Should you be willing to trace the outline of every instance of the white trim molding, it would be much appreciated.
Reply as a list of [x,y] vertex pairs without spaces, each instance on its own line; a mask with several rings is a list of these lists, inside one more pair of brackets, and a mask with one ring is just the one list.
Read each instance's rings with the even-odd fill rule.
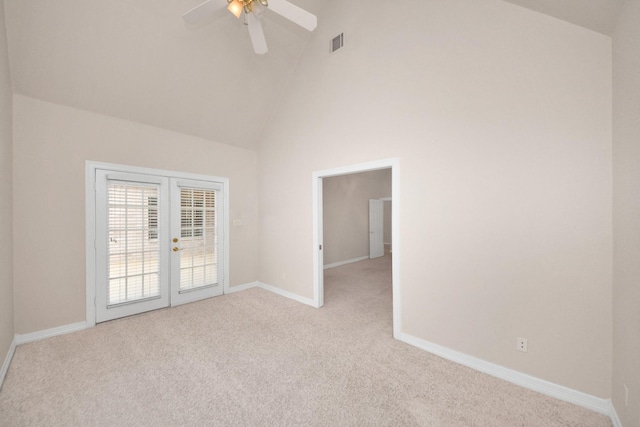
[[369,259],[369,256],[361,256],[363,257],[359,257],[346,260],[333,263],[329,264],[325,264],[323,268],[324,270],[333,268],[348,264],[357,262]]
[[228,287],[228,289],[225,289],[225,295],[234,293],[250,289],[259,286],[259,282],[255,281],[256,282],[252,282]]
[[313,307],[319,308],[324,305],[323,250],[323,178],[383,169],[391,169],[392,179],[392,193],[390,197],[392,201],[392,245],[394,252],[392,260],[393,328],[393,336],[397,338],[402,332],[401,317],[401,240],[400,223],[401,213],[400,206],[401,196],[400,191],[401,187],[400,180],[400,159],[396,157],[311,172],[312,174],[312,222],[313,234],[312,238],[313,246],[313,286],[314,290]]
[[15,352],[16,347],[19,345],[40,340],[83,330],[87,328],[87,322],[85,321],[79,322],[32,333],[22,334],[15,334],[8,352],[3,363],[2,368],[0,371],[0,388],[1,388],[5,377],[7,373]]
[[2,367],[0,371],[0,388],[1,390],[6,375],[14,355],[16,347],[16,341],[15,336],[12,341],[3,363]]
[[260,282],[258,282],[258,287],[274,293],[281,296],[285,297],[309,306],[315,307],[314,300],[309,298],[306,298],[291,292],[278,288],[277,287]]
[[15,343],[18,345],[41,340],[52,337],[80,331],[87,329],[87,322],[85,321],[75,323],[71,324],[26,334],[15,334]]
[[609,399],[600,398],[550,382],[507,368],[447,348],[415,337],[405,333],[401,333],[398,339],[406,343],[436,355],[476,370],[548,396],[583,407],[604,415],[611,416],[611,410],[612,406]]
[[609,400],[609,412],[608,414],[612,422],[613,426],[614,427],[623,427],[623,426],[619,418],[614,405],[613,406],[613,401]]

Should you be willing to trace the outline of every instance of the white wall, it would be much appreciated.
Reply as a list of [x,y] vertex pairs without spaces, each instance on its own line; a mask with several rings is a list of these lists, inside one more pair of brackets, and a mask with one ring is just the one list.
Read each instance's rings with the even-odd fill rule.
[[4,361],[14,336],[13,299],[12,268],[13,261],[12,244],[12,206],[13,202],[12,193],[12,90],[7,52],[7,46],[4,13],[4,1],[0,0],[0,241],[5,249],[0,259],[0,368]]
[[[323,179],[323,253],[325,265],[357,258],[369,255],[369,199],[377,199],[391,196],[391,169],[373,171],[332,177]],[[384,222],[390,229],[390,223]]]
[[[312,171],[398,156],[400,164],[402,332],[488,361],[600,397],[611,396],[612,285],[611,38],[498,0],[426,0],[412,3],[410,14],[394,2],[377,1],[364,8],[357,2],[327,2],[315,32],[259,150],[260,203],[259,280],[310,299],[313,295]],[[327,53],[330,39],[341,32],[345,33],[345,47],[334,54]],[[529,353],[516,351],[517,336],[529,338]]]
[[[614,94],[613,101],[614,203],[614,243],[613,332],[613,370],[612,399],[622,424],[626,426],[639,425],[640,415],[640,285],[640,244],[640,164],[640,0],[626,1],[613,37],[613,58]],[[628,406],[625,406],[625,383],[629,391]]]
[[118,119],[48,103],[23,96],[14,96],[14,271],[15,325],[17,333],[28,333],[85,320],[85,206],[84,193],[86,160],[146,167],[226,177],[230,179],[230,219],[243,219],[244,226],[230,228],[230,286],[256,281],[257,276],[255,239],[257,223],[257,160],[255,152]]

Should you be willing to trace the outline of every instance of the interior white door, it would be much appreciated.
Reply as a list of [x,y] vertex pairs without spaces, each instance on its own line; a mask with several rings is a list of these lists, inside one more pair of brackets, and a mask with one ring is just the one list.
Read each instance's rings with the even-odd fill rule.
[[223,294],[223,265],[223,210],[222,184],[211,182],[171,178],[171,242],[172,246],[171,257],[171,306],[177,305]]
[[383,228],[384,224],[383,218],[384,212],[384,200],[369,199],[369,236],[370,258],[375,258],[384,256]]
[[163,177],[97,170],[96,178],[96,323],[164,307],[169,306],[168,243],[168,179]]

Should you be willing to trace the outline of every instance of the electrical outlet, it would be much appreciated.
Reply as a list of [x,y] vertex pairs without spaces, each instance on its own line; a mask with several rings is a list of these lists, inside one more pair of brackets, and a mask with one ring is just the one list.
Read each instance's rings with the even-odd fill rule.
[[629,392],[628,388],[626,384],[623,384],[625,392],[624,399],[625,408],[626,407],[628,407],[628,396]]
[[527,352],[527,339],[525,338],[518,337],[517,340],[517,348],[518,350],[523,352]]

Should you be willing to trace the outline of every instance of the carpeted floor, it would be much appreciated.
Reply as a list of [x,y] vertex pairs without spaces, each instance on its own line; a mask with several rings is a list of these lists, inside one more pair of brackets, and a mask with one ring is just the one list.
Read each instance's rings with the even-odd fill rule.
[[257,288],[170,309],[166,309],[101,324],[88,330],[19,346],[0,392],[0,426],[262,426],[297,425],[334,426],[346,425],[397,426],[612,426],[608,418],[582,408],[547,397],[453,363],[392,339],[390,256],[325,270],[325,307],[318,310]]

